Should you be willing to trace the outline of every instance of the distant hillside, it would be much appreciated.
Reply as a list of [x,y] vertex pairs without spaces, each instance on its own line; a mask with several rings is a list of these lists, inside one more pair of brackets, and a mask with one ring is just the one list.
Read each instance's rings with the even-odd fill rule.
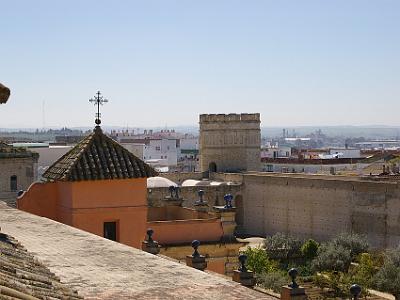
[[[321,130],[323,134],[329,137],[346,137],[350,138],[363,137],[366,139],[400,139],[400,126],[395,127],[389,126],[372,125],[370,126],[308,126],[286,127],[262,127],[261,130],[262,136],[267,138],[280,137],[282,136],[282,130],[285,129],[289,132],[289,136],[293,136],[293,129],[296,137],[304,136],[312,133]],[[173,129],[178,132],[187,133],[198,135],[199,131],[199,127],[196,125],[180,125],[178,126],[172,126],[164,127],[166,126],[152,127],[130,127],[127,129],[141,132],[145,129],[151,129],[155,131],[166,129]],[[0,132],[4,133],[7,132],[17,132],[21,131],[34,133],[37,128],[0,128]],[[121,126],[102,126],[106,131],[115,130],[124,130],[128,128]],[[93,128],[91,127],[73,127],[69,130],[78,131],[82,131],[84,132]],[[55,130],[60,128],[50,128]]]

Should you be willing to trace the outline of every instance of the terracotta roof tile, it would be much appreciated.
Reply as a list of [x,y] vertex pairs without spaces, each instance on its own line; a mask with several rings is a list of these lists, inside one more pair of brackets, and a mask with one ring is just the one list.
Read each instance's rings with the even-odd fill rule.
[[20,295],[36,297],[33,299],[83,299],[77,292],[66,286],[61,283],[59,278],[41,263],[12,237],[0,232],[0,290],[0,294],[11,295],[19,299]]
[[136,178],[143,178],[157,176],[157,172],[151,167],[130,152],[118,143],[103,133],[100,127],[96,127],[94,131],[86,137],[45,171],[43,177],[49,180],[74,181],[87,180],[115,179]]

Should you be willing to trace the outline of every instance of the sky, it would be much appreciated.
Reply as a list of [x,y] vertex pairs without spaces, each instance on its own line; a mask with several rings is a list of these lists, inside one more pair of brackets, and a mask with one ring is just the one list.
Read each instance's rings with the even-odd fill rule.
[[110,102],[102,106],[102,121],[104,125],[138,127],[196,125],[201,113],[261,113],[262,126],[357,125],[400,125],[400,0],[278,1],[274,0],[254,1],[188,1],[102,1],[98,0],[72,1],[14,1],[0,0],[0,81],[12,90],[8,104],[0,106],[0,128],[29,127],[90,126],[94,124],[95,107],[88,101],[99,89]]

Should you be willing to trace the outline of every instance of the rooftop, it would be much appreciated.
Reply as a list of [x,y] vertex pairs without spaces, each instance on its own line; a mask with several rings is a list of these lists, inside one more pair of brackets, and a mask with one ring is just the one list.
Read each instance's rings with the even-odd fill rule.
[[39,155],[36,153],[28,151],[26,148],[16,147],[14,147],[5,143],[0,141],[0,158],[33,158],[38,159]]
[[70,288],[60,283],[60,280],[47,268],[35,259],[33,255],[26,250],[17,240],[3,233],[0,233],[0,290],[2,290],[0,293],[4,295],[4,287],[9,290],[7,291],[15,296],[19,293],[31,296],[42,299],[48,297],[52,299],[83,299],[77,293]]
[[190,268],[171,260],[149,254],[137,249],[111,241],[57,222],[4,206],[0,206],[0,223],[3,231],[15,237],[26,249],[32,253],[60,278],[61,282],[72,288],[77,290],[80,295],[90,299],[273,299],[271,297],[244,287],[228,279],[216,275]]
[[157,172],[151,167],[130,152],[118,143],[103,133],[100,127],[96,127],[94,131],[87,136],[68,152],[47,169],[42,177],[51,180],[71,181],[88,180],[115,179],[140,178],[156,176]]

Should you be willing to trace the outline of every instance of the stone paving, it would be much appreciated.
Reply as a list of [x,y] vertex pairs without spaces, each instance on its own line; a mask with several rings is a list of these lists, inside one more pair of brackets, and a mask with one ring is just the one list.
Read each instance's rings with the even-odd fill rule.
[[273,299],[272,297],[244,287],[230,280],[193,269],[172,261],[146,253],[137,249],[111,241],[54,221],[14,209],[0,204],[0,223],[1,231],[10,235],[16,239],[60,278],[62,282],[77,290],[86,299]]

